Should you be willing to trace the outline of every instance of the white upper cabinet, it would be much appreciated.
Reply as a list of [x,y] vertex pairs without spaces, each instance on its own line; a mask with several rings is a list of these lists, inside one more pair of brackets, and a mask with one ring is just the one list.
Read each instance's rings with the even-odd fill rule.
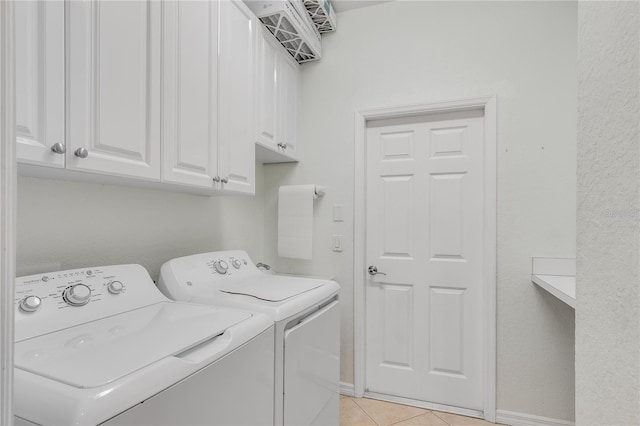
[[[141,1],[52,1],[16,2],[17,149],[19,162],[50,167],[21,166],[23,172],[42,176],[145,185],[209,194],[216,192],[236,192],[253,194],[255,190],[254,83],[257,19],[242,1],[157,0]],[[271,116],[272,137],[279,125],[276,116]],[[274,55],[270,67],[275,79],[276,59]],[[275,111],[279,98],[272,93]],[[51,166],[64,170],[55,172]]]
[[254,108],[254,71],[257,19],[241,0],[220,1],[218,76],[218,175],[220,179],[220,189],[236,192],[255,193],[255,159],[253,114]]
[[208,188],[214,188],[214,178],[218,177],[217,132],[217,89],[218,3],[210,1],[168,1],[164,3],[163,18],[163,84],[162,93],[163,111],[162,130],[163,138],[162,181]]
[[15,5],[15,59],[17,72],[15,76],[16,90],[16,115],[17,157],[20,162],[62,168],[65,164],[64,69],[64,1],[17,1]]
[[161,3],[156,1],[71,1],[66,3],[67,11],[66,33],[67,49],[67,121],[68,125],[67,168],[71,169],[156,180],[160,180],[160,137]]
[[256,128],[254,132],[258,161],[268,163],[273,162],[296,161],[298,92],[298,84],[299,66],[268,30],[261,28],[257,43],[258,47],[256,58],[256,108],[255,112],[256,122]]

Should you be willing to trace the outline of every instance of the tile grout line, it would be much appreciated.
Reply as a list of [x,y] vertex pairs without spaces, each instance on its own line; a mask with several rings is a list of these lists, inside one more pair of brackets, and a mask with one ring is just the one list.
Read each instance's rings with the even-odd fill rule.
[[355,399],[356,398],[351,397],[350,398],[354,403],[372,422],[378,426],[384,426],[386,425],[381,425],[373,419],[365,409],[359,405]]
[[435,411],[432,411],[433,414],[441,420],[448,425],[449,425],[451,424],[437,414],[439,412]]
[[[426,409],[427,410],[425,413],[419,414],[415,416],[410,417],[391,424],[387,426],[391,426],[396,425],[402,422],[419,417],[429,413],[434,413],[430,410]],[[444,422],[448,425],[449,425],[446,421]],[[440,419],[439,416],[438,418]]]
[[[375,421],[368,413],[365,408],[361,407],[355,399],[356,398],[351,398],[354,402],[376,425],[381,426],[392,426],[405,421],[424,415],[428,413],[433,413],[433,411],[428,409],[424,408],[425,412],[399,420],[397,422],[386,424],[381,424]],[[406,405],[404,404],[399,404],[388,401],[379,400],[382,402],[385,402],[397,405]],[[437,417],[441,420],[446,424],[449,425],[449,423],[439,417]],[[420,407],[414,407],[417,408],[422,408]],[[373,401],[378,401],[377,399]],[[411,405],[407,407],[412,407]]]

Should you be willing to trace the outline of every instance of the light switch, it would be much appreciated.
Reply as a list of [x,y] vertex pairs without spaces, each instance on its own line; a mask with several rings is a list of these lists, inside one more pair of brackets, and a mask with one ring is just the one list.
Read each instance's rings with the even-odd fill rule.
[[342,222],[344,221],[344,217],[343,210],[344,206],[339,204],[334,204],[333,217],[333,221],[336,222]]
[[341,252],[342,250],[342,241],[341,243],[342,236],[340,235],[333,235],[333,251],[336,252]]

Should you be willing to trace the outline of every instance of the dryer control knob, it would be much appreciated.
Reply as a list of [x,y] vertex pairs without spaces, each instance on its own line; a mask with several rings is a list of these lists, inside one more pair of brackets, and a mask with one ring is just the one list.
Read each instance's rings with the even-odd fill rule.
[[41,298],[35,295],[31,295],[22,299],[19,305],[20,309],[25,312],[33,312],[39,309],[41,302]]
[[219,260],[214,263],[214,267],[217,273],[218,272],[220,274],[226,274],[228,270],[228,263],[223,260]]
[[124,285],[119,281],[111,281],[107,286],[109,293],[116,295],[121,293],[124,289]]
[[65,300],[69,305],[74,306],[81,306],[86,304],[89,302],[91,295],[91,289],[87,285],[81,284],[75,284],[65,290],[63,296]]
[[238,259],[233,259],[232,262],[232,266],[236,269],[240,269],[242,262]]

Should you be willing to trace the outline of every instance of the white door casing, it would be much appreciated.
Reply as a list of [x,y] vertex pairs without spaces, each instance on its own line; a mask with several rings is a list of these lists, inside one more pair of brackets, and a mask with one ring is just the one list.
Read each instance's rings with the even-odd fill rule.
[[163,84],[162,99],[163,105],[162,136],[162,181],[214,189],[213,179],[217,174],[217,56],[218,34],[218,1],[171,1],[163,3]]
[[15,59],[17,72],[15,77],[16,83],[16,121],[17,159],[21,162],[63,168],[65,164],[64,152],[57,153],[51,150],[54,144],[65,144],[64,90],[65,86],[64,67],[64,0],[32,1],[15,2]]
[[[366,392],[370,395],[394,393],[397,400],[426,401],[423,406],[480,415],[489,420],[495,419],[495,147],[495,97],[482,98],[404,107],[359,111],[356,115],[355,293],[355,395],[362,396]],[[456,120],[418,122],[415,116],[458,112]],[[469,146],[468,136],[459,137],[470,131],[479,135],[482,145]],[[371,263],[387,275],[371,277],[364,271]],[[470,110],[480,111],[483,116],[469,119]],[[465,214],[467,207],[476,205],[476,215]],[[377,138],[373,150],[369,144]],[[474,347],[479,356],[472,356]]]
[[[156,181],[160,179],[160,133],[161,3],[149,0],[131,2],[91,1],[87,2],[73,1],[66,3],[67,117],[68,141],[66,161],[67,169],[136,177]],[[74,154],[78,148],[85,148],[89,154],[85,159]]]

